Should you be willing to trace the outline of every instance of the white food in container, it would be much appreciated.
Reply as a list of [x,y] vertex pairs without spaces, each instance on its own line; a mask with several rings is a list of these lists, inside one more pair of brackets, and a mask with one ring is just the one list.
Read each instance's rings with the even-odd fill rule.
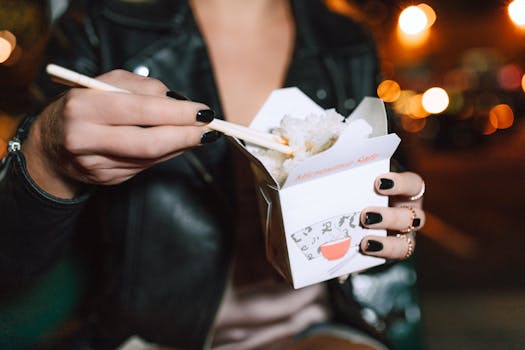
[[256,149],[253,154],[257,156],[281,186],[283,185],[291,169],[292,169],[305,159],[311,156],[322,152],[331,147],[337,140],[340,134],[348,125],[342,115],[332,109],[326,111],[325,115],[317,114],[310,114],[303,118],[297,118],[290,116],[284,116],[280,123],[280,126],[271,130],[272,134],[279,136],[288,141],[288,145],[294,149],[294,154],[291,156],[273,150],[265,149]]

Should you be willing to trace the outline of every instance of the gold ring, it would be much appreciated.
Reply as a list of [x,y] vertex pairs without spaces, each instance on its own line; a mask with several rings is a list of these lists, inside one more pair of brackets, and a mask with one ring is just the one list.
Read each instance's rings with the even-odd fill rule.
[[414,224],[414,220],[415,220],[417,216],[416,212],[414,208],[410,206],[403,205],[402,208],[405,208],[409,210],[411,214],[410,222],[409,224],[405,230],[401,230],[400,232],[408,234],[409,233],[413,232],[415,229]]
[[422,185],[420,190],[416,195],[409,197],[410,202],[411,201],[414,201],[419,199],[422,198],[425,192],[425,183],[426,182],[422,181]]
[[406,234],[402,235],[403,234],[397,234],[396,237],[405,239],[407,243],[407,250],[405,255],[403,258],[403,260],[405,260],[409,258],[413,255],[414,249],[414,243],[410,234]]

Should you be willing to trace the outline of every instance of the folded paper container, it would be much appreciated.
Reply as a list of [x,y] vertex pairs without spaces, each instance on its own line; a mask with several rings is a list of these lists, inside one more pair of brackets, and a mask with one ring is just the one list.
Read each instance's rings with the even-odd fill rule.
[[[397,135],[387,133],[387,118],[383,102],[379,98],[365,97],[346,121],[349,125],[342,133],[334,145],[325,151],[306,159],[290,172],[284,184],[280,186],[253,152],[257,147],[234,139],[235,143],[244,155],[249,158],[255,177],[261,220],[264,229],[266,254],[269,261],[296,289],[384,263],[384,259],[363,255],[359,250],[360,242],[365,235],[385,236],[387,231],[366,229],[360,226],[359,214],[366,206],[388,206],[388,198],[377,194],[374,189],[374,178],[389,171],[390,158],[401,141]],[[297,88],[293,87],[273,91],[249,127],[266,132],[278,126],[285,115],[303,119],[310,114],[325,114],[324,110]]]

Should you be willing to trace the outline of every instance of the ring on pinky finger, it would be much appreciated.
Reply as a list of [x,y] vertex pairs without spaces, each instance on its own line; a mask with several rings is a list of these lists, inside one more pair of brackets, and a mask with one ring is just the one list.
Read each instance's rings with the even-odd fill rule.
[[423,180],[420,191],[415,195],[410,197],[409,198],[410,201],[415,201],[420,199],[424,196],[425,190],[425,183]]

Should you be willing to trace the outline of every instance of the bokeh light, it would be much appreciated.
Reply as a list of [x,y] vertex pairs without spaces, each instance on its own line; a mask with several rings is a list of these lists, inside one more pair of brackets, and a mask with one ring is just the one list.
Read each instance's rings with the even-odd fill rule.
[[415,92],[411,90],[401,90],[401,92],[397,100],[394,102],[393,107],[395,112],[402,115],[408,115],[410,112],[410,99],[411,97],[416,95],[416,92]]
[[428,112],[434,114],[438,114],[444,111],[448,107],[449,103],[449,97],[447,93],[444,89],[437,87],[433,87],[424,92],[422,99],[422,104],[424,109]]
[[508,12],[509,16],[513,23],[517,24],[516,25],[525,27],[525,0],[513,0],[508,6]]
[[[0,154],[2,154],[2,151],[7,151],[7,140],[9,140],[14,136],[17,127],[20,121],[20,118],[14,117],[0,110]],[[2,158],[0,155],[0,160]]]
[[7,30],[0,30],[0,63],[4,62],[10,57],[16,46],[16,38],[14,34]]
[[523,73],[522,69],[518,65],[514,64],[508,64],[500,68],[498,72],[497,79],[499,84],[502,89],[511,91],[512,90],[518,90],[521,85],[521,80]]
[[422,101],[423,95],[421,94],[417,94],[415,95],[414,95],[409,98],[408,107],[408,116],[414,119],[417,119],[424,118],[430,115],[430,113],[429,113],[424,109]]
[[337,13],[358,19],[362,19],[362,13],[358,7],[350,2],[346,0],[326,0],[325,2],[328,8],[333,11]]
[[7,153],[7,142],[2,138],[0,138],[0,158],[3,158]]
[[498,129],[494,127],[490,121],[487,121],[483,129],[482,130],[482,134],[486,135],[490,135],[496,132],[497,130]]
[[432,7],[427,4],[423,3],[420,4],[416,6],[423,11],[427,19],[427,23],[426,28],[430,27],[431,26],[435,23],[437,17],[435,12]]
[[383,101],[388,102],[392,102],[396,101],[399,97],[401,93],[401,89],[399,84],[395,81],[391,80],[384,80],[378,85],[377,92],[378,97],[382,99]]
[[522,78],[521,85],[522,83],[522,89],[524,93],[525,91],[525,73]]
[[401,44],[408,47],[419,47],[423,45],[423,44],[427,42],[430,36],[430,29],[426,29],[414,35],[411,35],[407,34],[400,29],[400,27],[397,27],[397,31],[396,29],[398,39]]
[[433,25],[436,20],[436,12],[428,5],[423,3],[416,6],[408,6],[401,12],[398,21],[398,36],[401,42],[406,45],[415,46],[420,45],[428,39],[429,35],[429,28]]
[[429,23],[426,15],[424,11],[420,7],[416,6],[409,6],[401,12],[399,17],[398,24],[400,29],[405,33],[409,35],[415,35],[422,32],[427,28]]
[[489,120],[493,127],[499,129],[504,129],[508,128],[512,126],[514,121],[514,114],[511,107],[506,104],[500,104],[493,107],[489,112]]
[[0,37],[0,63],[2,63],[6,61],[9,57],[10,56],[12,51],[12,47],[10,43],[6,40],[4,38]]
[[404,130],[411,133],[415,133],[420,131],[425,127],[426,123],[426,118],[414,119],[408,116],[402,116],[401,119],[401,124]]
[[415,47],[420,46],[427,41],[430,35],[430,28],[436,20],[436,12],[428,5],[423,3],[421,4],[406,7],[400,14],[398,19],[397,32],[398,39],[403,45]]

